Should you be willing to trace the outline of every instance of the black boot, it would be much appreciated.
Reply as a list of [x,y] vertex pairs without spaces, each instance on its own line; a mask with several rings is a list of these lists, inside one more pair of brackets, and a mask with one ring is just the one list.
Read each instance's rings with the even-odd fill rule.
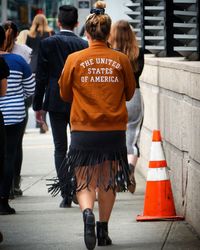
[[10,190],[9,199],[13,200],[14,198],[15,200],[14,189],[14,184],[13,182],[11,189]]
[[71,207],[72,199],[70,196],[66,196],[64,197],[63,198],[63,199],[60,204],[60,208],[70,208]]
[[72,200],[77,206],[79,204],[77,198],[76,194],[74,194],[72,198]]
[[97,222],[97,234],[98,246],[101,246],[112,245],[112,241],[108,235],[108,222]]
[[20,187],[21,181],[21,176],[15,176],[14,179],[14,195],[18,196],[22,196],[23,194],[23,193]]
[[136,189],[136,184],[135,175],[134,171],[135,173],[135,166],[131,164],[129,164],[129,170],[130,172],[129,177],[129,181],[128,188],[129,192],[133,193],[132,194],[134,193]]
[[8,198],[0,198],[0,215],[15,214],[15,212],[16,214],[15,209],[11,208],[8,203]]
[[84,230],[84,238],[85,244],[88,250],[93,250],[95,248],[96,244],[95,226],[95,218],[93,213],[91,209],[88,208],[83,211]]
[[116,192],[122,192],[126,190],[124,182],[124,179],[123,174],[121,170],[118,170],[115,178],[116,178],[117,185],[116,188]]

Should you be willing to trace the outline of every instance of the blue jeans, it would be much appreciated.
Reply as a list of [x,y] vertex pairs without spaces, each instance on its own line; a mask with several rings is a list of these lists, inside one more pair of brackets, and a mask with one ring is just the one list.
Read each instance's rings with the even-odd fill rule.
[[[61,185],[62,185],[61,182],[62,176],[60,176],[60,167],[66,155],[68,147],[67,128],[67,127],[69,123],[69,112],[59,112],[49,112],[49,115],[52,132],[55,150],[54,149],[54,154],[55,164],[57,175]],[[65,196],[63,192],[61,190],[61,194],[63,197]]]

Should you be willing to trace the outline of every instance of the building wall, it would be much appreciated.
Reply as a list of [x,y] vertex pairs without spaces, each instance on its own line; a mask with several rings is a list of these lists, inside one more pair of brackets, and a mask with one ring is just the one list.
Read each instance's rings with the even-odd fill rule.
[[114,4],[115,1],[111,0],[105,0],[106,4],[106,12],[111,18],[113,22],[114,22],[121,19],[129,20],[131,19],[127,16],[126,12],[131,10],[126,7],[126,5],[131,1],[123,0],[117,0],[117,2],[118,3]]
[[168,165],[177,214],[184,215],[186,219],[196,230],[200,235],[200,143],[200,62],[193,62],[185,61],[184,58],[157,58],[151,55],[145,55],[145,65],[143,73],[141,77],[141,89],[144,100],[145,110],[144,121],[140,139],[141,158],[138,163],[138,168],[145,177],[147,175],[151,144],[152,130],[157,129],[161,131],[164,151]]

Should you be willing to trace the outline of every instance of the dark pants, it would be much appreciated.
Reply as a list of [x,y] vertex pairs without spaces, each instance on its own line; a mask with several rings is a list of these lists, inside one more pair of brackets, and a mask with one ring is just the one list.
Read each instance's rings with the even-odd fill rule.
[[[68,112],[64,113],[54,112],[49,112],[49,115],[51,126],[53,138],[55,148],[54,155],[56,169],[58,178],[59,178],[60,184],[62,187],[61,178],[62,180],[62,176],[60,176],[60,167],[66,155],[66,154],[68,147],[67,128],[68,123],[69,125],[69,114]],[[61,190],[61,195],[64,196],[64,194]]]
[[26,112],[26,117],[23,124],[23,128],[22,128],[20,136],[18,145],[17,150],[15,163],[14,176],[15,177],[20,177],[21,173],[22,164],[23,158],[23,139],[26,127],[28,120],[28,112]]
[[4,165],[5,155],[5,130],[3,116],[1,110],[0,113],[0,182],[3,176]]
[[3,179],[1,183],[0,184],[0,196],[6,198],[10,197],[9,196],[15,169],[15,165],[17,153],[18,152],[20,151],[20,147],[22,147],[21,140],[20,140],[22,135],[24,131],[24,126],[25,120],[22,122],[17,124],[5,126],[6,144],[5,157],[5,161]]

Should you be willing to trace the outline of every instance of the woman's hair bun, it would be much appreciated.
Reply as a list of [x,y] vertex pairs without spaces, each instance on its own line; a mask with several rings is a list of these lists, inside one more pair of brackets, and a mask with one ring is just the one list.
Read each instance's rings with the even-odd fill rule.
[[106,3],[103,1],[98,1],[94,4],[95,8],[102,9],[106,8]]

